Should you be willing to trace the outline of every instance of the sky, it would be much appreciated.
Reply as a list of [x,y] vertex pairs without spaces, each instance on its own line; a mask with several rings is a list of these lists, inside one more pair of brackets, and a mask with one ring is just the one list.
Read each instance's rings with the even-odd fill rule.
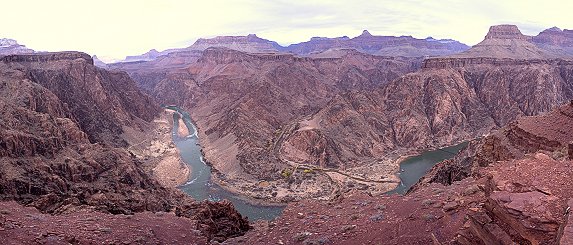
[[37,51],[53,51],[76,50],[95,55],[105,61],[119,60],[128,55],[136,55],[144,53],[151,49],[163,50],[190,46],[198,38],[225,35],[245,35],[253,33],[263,38],[275,41],[282,45],[307,41],[313,36],[334,37],[345,36],[356,37],[366,28],[372,35],[410,35],[417,38],[433,37],[437,39],[451,38],[472,46],[482,40],[491,24],[516,24],[524,34],[535,35],[545,29],[556,26],[562,29],[573,29],[573,15],[569,13],[573,7],[573,1],[559,0],[351,0],[170,0],[0,0],[0,38],[10,38]]

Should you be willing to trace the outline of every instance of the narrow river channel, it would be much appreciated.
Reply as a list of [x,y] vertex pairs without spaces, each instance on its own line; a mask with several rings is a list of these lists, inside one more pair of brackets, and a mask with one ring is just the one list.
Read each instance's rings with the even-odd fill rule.
[[169,107],[169,109],[173,109],[177,111],[182,115],[182,119],[189,131],[189,135],[181,138],[178,133],[180,115],[174,112],[174,123],[172,133],[172,138],[178,149],[184,162],[190,166],[191,172],[189,179],[187,183],[179,187],[183,191],[199,201],[206,200],[217,201],[226,199],[232,202],[237,210],[244,216],[248,217],[251,220],[258,220],[260,219],[269,220],[279,216],[282,212],[285,206],[270,206],[254,205],[233,193],[227,191],[211,181],[211,168],[205,163],[202,155],[196,128],[193,124],[191,119],[188,113],[176,107]]
[[[173,114],[174,122],[172,133],[172,138],[178,149],[184,162],[190,166],[191,172],[189,179],[187,183],[179,187],[183,191],[199,201],[206,200],[217,201],[225,199],[231,201],[239,212],[251,220],[260,220],[258,219],[270,220],[280,216],[285,206],[265,206],[252,204],[239,196],[224,189],[211,181],[211,168],[205,163],[202,155],[196,128],[191,119],[188,113],[177,107],[170,106],[166,108],[180,112]],[[399,174],[401,181],[400,185],[395,189],[386,194],[396,193],[403,194],[413,185],[430,169],[439,162],[453,157],[457,153],[467,145],[467,143],[462,143],[457,145],[431,151],[428,151],[416,156],[410,157],[401,162]],[[178,135],[179,121],[180,116],[189,132],[188,136],[182,137]]]

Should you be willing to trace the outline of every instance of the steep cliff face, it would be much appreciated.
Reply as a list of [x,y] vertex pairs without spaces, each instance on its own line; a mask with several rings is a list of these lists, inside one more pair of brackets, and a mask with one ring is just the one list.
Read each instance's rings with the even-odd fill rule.
[[516,25],[498,25],[490,27],[488,34],[485,37],[483,41],[477,44],[468,50],[451,56],[453,57],[462,58],[482,58],[515,59],[543,59],[563,57],[560,53],[538,47],[533,43],[531,41],[533,37],[523,35]]
[[2,121],[0,125],[0,151],[1,163],[0,194],[3,199],[13,199],[49,212],[63,211],[70,206],[86,205],[114,213],[127,213],[146,210],[157,211],[167,211],[174,202],[169,199],[171,192],[162,188],[142,170],[139,162],[122,149],[109,147],[127,144],[120,137],[123,127],[139,128],[156,115],[157,107],[150,98],[140,93],[131,79],[124,73],[110,73],[93,66],[91,59],[87,54],[71,52],[28,55],[3,56],[0,65],[2,103]]
[[120,136],[123,131],[122,126],[138,128],[140,121],[151,121],[158,113],[160,108],[147,96],[141,93],[137,88],[134,83],[125,72],[111,72],[94,66],[92,58],[87,54],[72,52],[64,53],[50,53],[38,55],[12,55],[3,57],[4,65],[7,69],[19,70],[25,73],[24,77],[50,91],[66,104],[73,117],[87,135],[92,143],[97,142],[111,144],[115,146],[125,146],[126,144]]

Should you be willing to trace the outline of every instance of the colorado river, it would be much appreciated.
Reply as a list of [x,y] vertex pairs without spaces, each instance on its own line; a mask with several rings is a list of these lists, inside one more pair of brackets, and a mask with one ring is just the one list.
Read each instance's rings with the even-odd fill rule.
[[387,194],[399,193],[400,194],[405,194],[411,186],[412,186],[436,164],[444,160],[451,158],[466,146],[469,143],[465,142],[460,144],[452,146],[431,151],[427,151],[419,155],[415,156],[409,157],[400,163],[400,169],[398,174],[400,178],[401,182],[394,190],[387,192]]
[[[183,161],[191,167],[191,173],[187,183],[179,187],[183,191],[199,201],[206,200],[217,201],[225,199],[231,201],[239,212],[251,220],[257,220],[262,219],[269,220],[279,216],[282,212],[285,206],[264,206],[251,204],[243,198],[222,188],[211,181],[211,168],[205,164],[201,151],[197,131],[188,113],[176,107],[168,107],[168,109],[175,110],[181,114],[183,121],[189,132],[188,136],[181,137],[178,133],[179,123],[179,114],[174,112],[174,123],[172,133],[173,142],[175,143],[181,155]],[[428,151],[416,156],[410,157],[400,163],[400,170],[398,174],[401,180],[399,186],[386,194],[398,193],[403,194],[413,185],[430,169],[436,164],[441,161],[451,158],[463,148],[467,145],[468,142],[432,151]]]
[[182,160],[191,167],[191,173],[187,183],[178,188],[199,201],[206,200],[217,201],[226,199],[232,202],[237,210],[244,216],[248,217],[251,220],[257,220],[262,219],[269,220],[279,216],[284,208],[284,206],[266,206],[254,205],[244,200],[235,194],[227,191],[211,181],[211,167],[205,164],[201,151],[196,127],[194,126],[188,113],[176,107],[168,107],[168,109],[176,110],[182,115],[182,119],[189,131],[189,135],[181,138],[178,133],[179,123],[179,114],[174,113],[174,123],[172,133],[173,140],[181,155]]

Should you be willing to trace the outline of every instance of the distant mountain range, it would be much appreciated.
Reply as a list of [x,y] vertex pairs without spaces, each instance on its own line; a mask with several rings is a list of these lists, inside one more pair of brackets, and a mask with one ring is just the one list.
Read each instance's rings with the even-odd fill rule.
[[[336,54],[338,50],[353,49],[363,53],[382,56],[426,57],[445,56],[461,53],[468,50],[469,46],[453,39],[435,39],[431,37],[420,39],[409,36],[376,36],[365,30],[362,34],[351,39],[347,36],[331,38],[325,37],[313,37],[309,41],[293,44],[285,47],[280,45],[276,42],[261,38],[252,33],[246,36],[220,36],[208,39],[200,38],[192,45],[186,48],[170,49],[163,51],[151,50],[143,55],[129,56],[122,62],[149,61],[170,53],[184,51],[201,51],[211,47],[222,47],[250,53],[290,53],[302,56],[313,56],[328,57]],[[525,36],[514,26],[502,25],[495,26],[491,36],[473,47],[478,49],[488,46],[503,46],[508,47],[495,52],[497,57],[517,57],[527,53],[530,58],[539,57],[554,57],[566,55],[573,55],[573,30],[562,30],[556,27],[545,30],[535,36]],[[520,43],[522,50],[511,50],[514,41],[509,40],[514,40]],[[470,56],[480,53],[475,49],[469,53],[465,52],[461,56]],[[499,39],[493,37],[506,37]],[[524,52],[519,54],[514,52]]]
[[244,52],[253,53],[290,53],[303,56],[314,55],[332,50],[347,49],[354,49],[367,54],[386,56],[420,57],[427,56],[442,56],[462,52],[470,47],[455,40],[447,39],[439,40],[429,37],[425,39],[417,39],[410,36],[373,36],[366,29],[362,34],[354,38],[350,38],[346,36],[334,38],[320,37],[313,37],[310,41],[290,45],[286,47],[280,45],[276,42],[261,38],[254,34],[250,34],[246,36],[220,36],[208,39],[202,38],[198,39],[194,44],[186,48],[165,50],[160,52],[154,49],[144,54],[135,56],[129,56],[122,62],[145,61],[153,60],[160,56],[175,52],[188,50],[197,50],[201,51],[211,47],[223,47]]

